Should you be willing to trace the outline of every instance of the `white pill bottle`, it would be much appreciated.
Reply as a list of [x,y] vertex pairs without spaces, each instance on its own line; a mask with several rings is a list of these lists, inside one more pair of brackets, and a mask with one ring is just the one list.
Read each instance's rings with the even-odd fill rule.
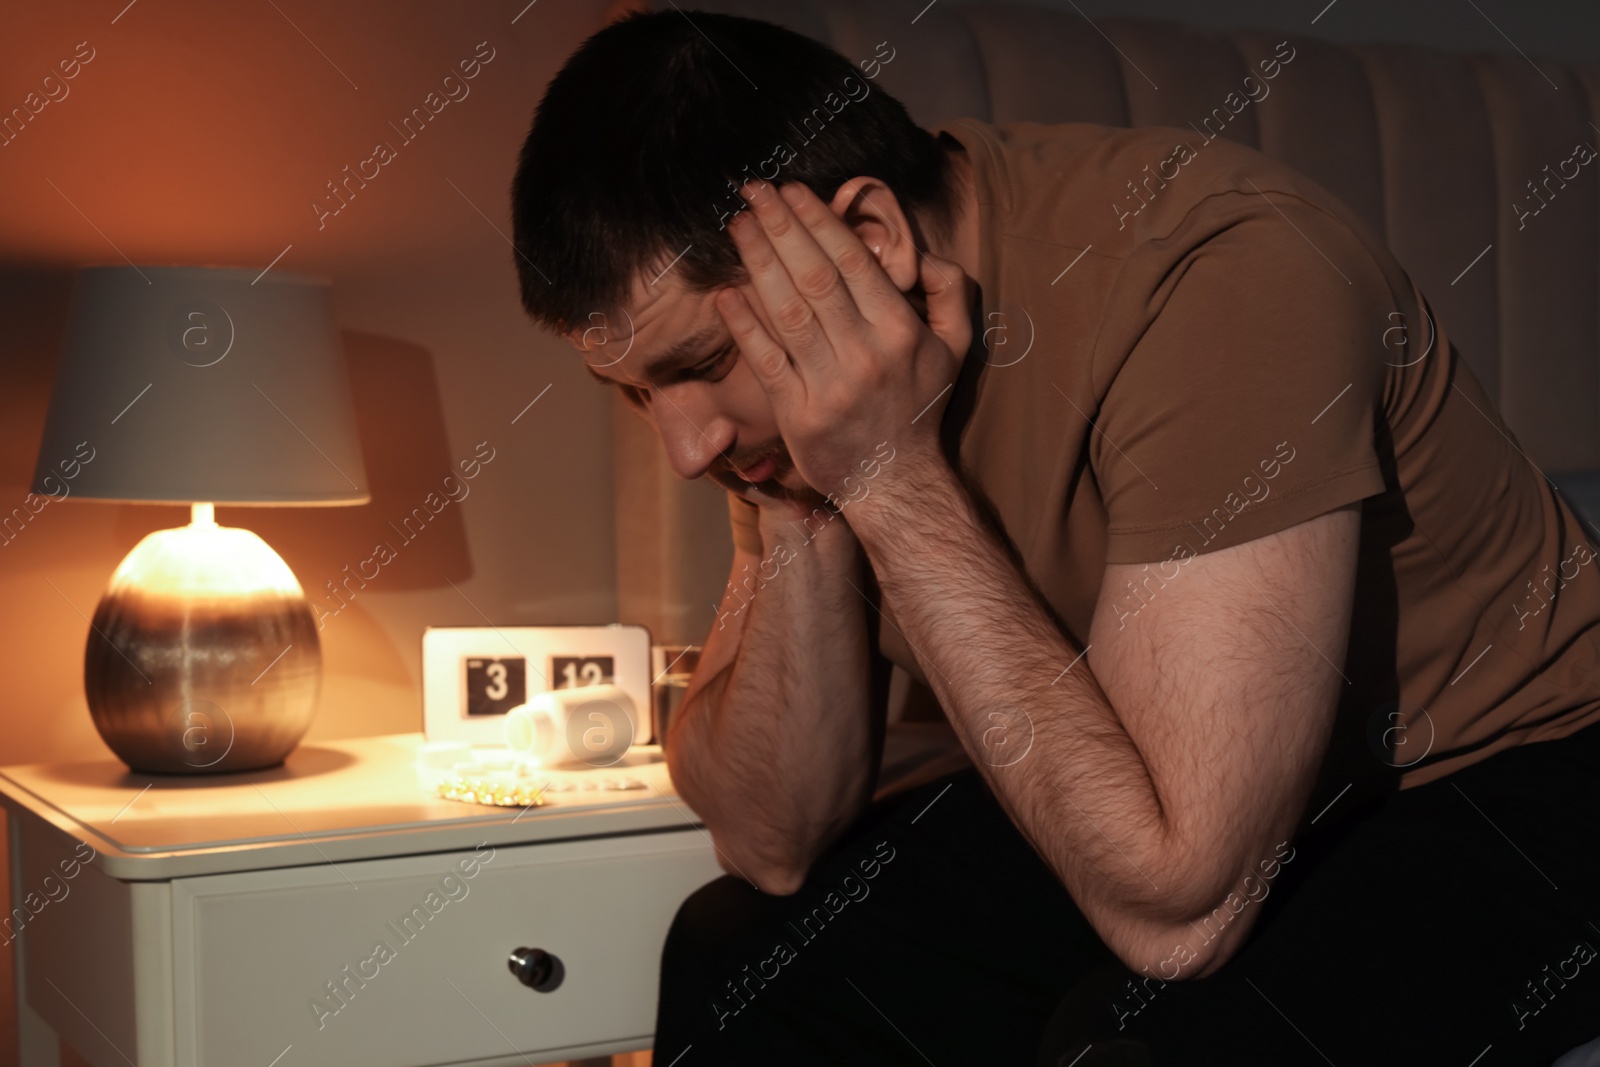
[[639,710],[627,692],[615,683],[555,690],[536,695],[507,713],[504,723],[504,740],[510,748],[549,767],[606,767],[620,762],[639,733]]

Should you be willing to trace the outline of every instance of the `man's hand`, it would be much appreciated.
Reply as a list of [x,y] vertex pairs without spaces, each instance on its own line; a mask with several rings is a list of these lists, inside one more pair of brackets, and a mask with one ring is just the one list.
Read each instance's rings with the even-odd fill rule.
[[846,482],[887,443],[913,462],[942,462],[937,431],[946,396],[971,341],[971,282],[956,263],[920,253],[920,284],[927,295],[928,321],[922,319],[849,226],[802,183],[790,183],[775,191],[769,183],[756,183],[742,190],[753,207],[728,225],[756,293],[778,336],[774,339],[739,291],[729,288],[718,295],[717,307],[748,363],[771,399],[778,427],[798,472],[808,484],[836,501],[846,495]]

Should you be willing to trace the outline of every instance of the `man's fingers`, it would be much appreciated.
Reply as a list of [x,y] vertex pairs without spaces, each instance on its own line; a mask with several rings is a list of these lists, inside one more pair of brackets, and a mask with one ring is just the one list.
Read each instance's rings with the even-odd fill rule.
[[[836,350],[862,339],[870,330],[870,321],[882,317],[903,302],[902,295],[854,230],[807,186],[797,181],[779,187],[779,198],[787,204],[795,217],[803,224],[788,242],[774,240],[799,288],[815,306]],[[851,179],[839,191],[850,193],[862,179]],[[808,284],[807,278],[817,279],[818,286]]]
[[920,258],[920,281],[926,295],[929,327],[950,349],[958,361],[964,358],[972,341],[971,304],[973,284],[957,263],[924,253]]
[[[832,361],[832,344],[824,325],[818,304],[826,304],[827,288],[817,279],[831,268],[802,223],[771,184],[750,184],[742,190],[751,200],[751,207],[728,227],[748,273],[753,291],[765,307],[778,337],[797,364],[810,371],[825,373]],[[810,257],[797,252],[795,246],[810,243]],[[802,289],[802,281],[820,295],[816,301]],[[795,268],[794,263],[809,262],[810,268]]]
[[786,351],[774,341],[741,293],[735,288],[727,287],[716,296],[715,305],[739,349],[740,357],[750,368],[775,403],[799,386],[799,379]]

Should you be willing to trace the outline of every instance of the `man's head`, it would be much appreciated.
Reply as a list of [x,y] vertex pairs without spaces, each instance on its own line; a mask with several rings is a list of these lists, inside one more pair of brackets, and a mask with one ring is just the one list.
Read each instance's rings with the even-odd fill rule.
[[706,12],[674,10],[628,17],[595,34],[574,53],[552,81],[536,113],[513,184],[514,245],[523,305],[536,322],[562,333],[582,352],[591,374],[615,387],[657,429],[676,474],[742,487],[737,471],[746,470],[766,493],[812,503],[818,497],[793,473],[764,390],[741,360],[713,302],[718,290],[738,286],[775,337],[725,226],[745,206],[736,189],[746,180],[804,183],[846,221],[920,313],[917,248],[949,240],[958,219],[957,173],[947,151],[873,81],[895,54],[888,41],[857,65],[816,41],[768,23]]

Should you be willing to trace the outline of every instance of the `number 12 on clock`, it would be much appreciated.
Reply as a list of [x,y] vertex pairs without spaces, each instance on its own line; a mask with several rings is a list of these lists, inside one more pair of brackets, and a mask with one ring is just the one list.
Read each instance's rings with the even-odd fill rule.
[[553,689],[565,689],[605,684],[614,682],[614,656],[582,657],[552,656],[550,678]]

